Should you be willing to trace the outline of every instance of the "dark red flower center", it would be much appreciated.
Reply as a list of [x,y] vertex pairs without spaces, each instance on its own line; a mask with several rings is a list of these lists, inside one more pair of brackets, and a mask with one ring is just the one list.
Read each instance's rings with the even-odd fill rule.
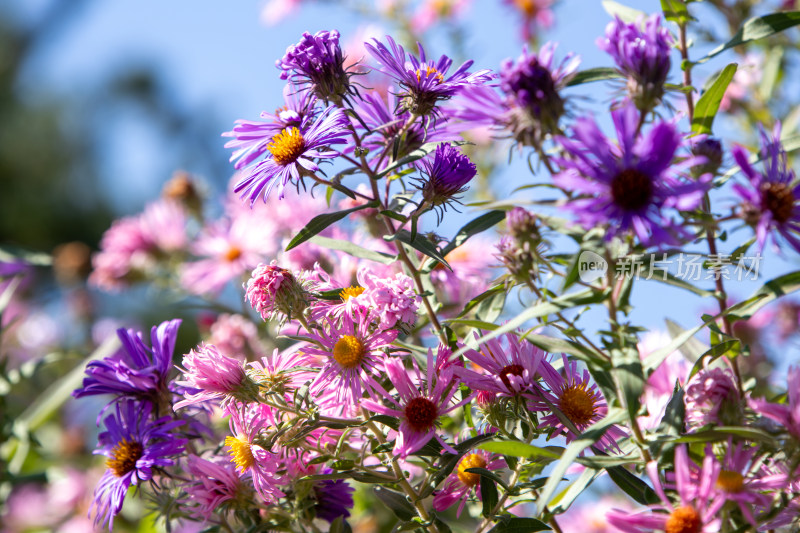
[[510,380],[508,376],[512,375],[520,377],[523,375],[524,369],[522,365],[517,364],[507,365],[508,366],[503,367],[499,373],[499,377],[506,387],[510,390],[512,389]]
[[142,457],[144,449],[141,443],[134,441],[123,439],[112,449],[112,456],[106,462],[106,466],[114,472],[115,476],[120,477],[135,469],[137,461]]
[[436,404],[427,398],[417,397],[409,401],[404,410],[406,419],[413,429],[417,431],[427,431],[433,426],[435,421],[438,417],[438,410]]
[[649,204],[653,195],[653,184],[651,178],[639,170],[629,168],[624,170],[614,177],[611,183],[611,192],[614,203],[621,208],[627,211],[638,211]]
[[761,187],[762,208],[771,212],[774,220],[781,224],[786,222],[790,219],[794,209],[795,199],[791,188],[785,184],[781,183],[763,183]]

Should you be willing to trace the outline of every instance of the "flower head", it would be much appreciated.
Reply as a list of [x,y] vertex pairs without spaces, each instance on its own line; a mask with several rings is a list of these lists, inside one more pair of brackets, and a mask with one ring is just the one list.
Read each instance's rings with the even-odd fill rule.
[[241,198],[249,198],[251,206],[262,193],[265,202],[273,187],[277,184],[279,192],[279,198],[283,198],[286,186],[293,180],[299,189],[304,173],[320,170],[314,159],[331,159],[339,156],[338,152],[331,150],[328,145],[346,143],[345,137],[348,133],[349,120],[346,115],[334,106],[330,106],[317,117],[305,116],[299,126],[286,127],[272,137],[266,149],[271,155],[260,161],[252,163],[241,169],[243,174],[233,191],[241,194]]
[[194,515],[208,521],[213,514],[224,510],[230,506],[243,506],[252,500],[253,491],[242,480],[236,472],[234,465],[221,458],[217,460],[207,460],[195,455],[189,455],[186,464],[186,468],[193,481],[184,486],[188,501],[197,504],[191,508]]
[[526,341],[520,341],[517,335],[512,332],[506,334],[502,337],[488,340],[477,350],[468,350],[463,355],[483,371],[479,373],[468,368],[456,367],[454,371],[471,389],[489,392],[504,396],[514,396],[521,393],[530,392],[534,389],[539,365],[543,361],[545,354],[541,349]]
[[636,134],[639,115],[631,105],[611,112],[620,145],[614,144],[605,137],[593,119],[579,119],[574,126],[572,140],[560,136],[557,140],[570,155],[570,159],[557,159],[563,171],[552,179],[563,189],[583,194],[579,198],[569,202],[566,206],[577,214],[579,223],[588,229],[599,224],[607,224],[607,238],[632,231],[644,245],[678,242],[678,237],[687,238],[687,232],[664,212],[668,209],[688,210],[698,206],[708,183],[702,179],[691,182],[679,180],[679,171],[694,161],[690,158],[674,166],[672,161],[681,143],[681,138],[674,125],[666,122],[656,123],[645,137]]
[[276,61],[276,65],[281,71],[281,79],[291,79],[295,84],[308,86],[311,91],[319,98],[326,101],[333,100],[339,100],[350,91],[348,75],[344,68],[344,56],[339,45],[339,31],[319,31],[312,36],[308,31],[304,33],[299,43],[288,47],[283,58]]
[[270,265],[260,264],[253,272],[245,287],[246,291],[246,299],[265,321],[270,320],[281,314],[289,318],[299,316],[309,304],[309,297],[302,284],[290,271],[277,266],[277,262],[274,259]]
[[418,187],[422,192],[423,200],[435,207],[442,207],[449,202],[458,201],[457,195],[462,193],[467,189],[467,185],[476,175],[477,169],[467,156],[455,147],[448,143],[438,145],[433,156],[422,159],[419,164],[426,175],[425,179],[421,179]]
[[787,382],[788,386],[787,394],[788,398],[788,405],[771,403],[764,399],[750,399],[749,402],[750,407],[760,414],[777,422],[783,426],[791,435],[800,441],[800,368],[796,367],[791,367],[788,372]]
[[516,10],[522,17],[522,31],[521,36],[523,41],[528,42],[536,36],[538,29],[543,28],[548,28],[553,25],[554,19],[553,12],[551,8],[556,0],[503,0],[505,4]]
[[247,379],[243,363],[239,360],[220,354],[215,345],[201,344],[196,351],[192,350],[183,357],[183,371],[185,380],[176,383],[200,391],[193,394],[187,394],[186,399],[175,404],[174,409],[178,409],[188,405],[211,400],[231,401],[236,398],[244,399],[255,394],[254,384]]
[[105,418],[106,430],[99,435],[99,448],[93,453],[104,455],[108,458],[106,462],[107,469],[95,490],[91,508],[96,510],[95,523],[106,522],[110,530],[115,516],[120,512],[128,487],[153,479],[154,469],[175,464],[171,457],[182,452],[186,440],[177,437],[170,431],[184,423],[165,417],[155,420],[150,419],[152,407],[149,403],[129,400],[115,404],[115,413]]
[[[315,513],[317,517],[332,523],[339,517],[348,518],[354,505],[353,494],[356,490],[343,479],[331,479],[317,482],[314,486],[313,491],[316,501],[314,508]],[[333,472],[330,468],[325,468],[322,473],[329,474]]]
[[628,88],[631,99],[638,108],[644,111],[651,109],[660,101],[664,91],[664,87],[671,65],[670,55],[673,40],[667,28],[660,25],[660,15],[652,15],[645,22],[626,23],[618,17],[607,25],[605,38],[598,39],[598,46],[611,55],[620,71],[628,78]]
[[480,489],[481,475],[466,471],[472,468],[483,468],[491,471],[503,469],[507,466],[503,458],[494,454],[480,450],[475,450],[463,456],[455,470],[449,476],[442,489],[435,494],[433,502],[434,509],[439,512],[446,510],[456,502],[460,501],[456,516],[459,517],[467,501],[471,496],[476,495],[480,498]]
[[742,215],[746,222],[755,228],[759,250],[763,249],[771,232],[776,232],[786,240],[792,248],[800,253],[800,204],[800,185],[796,184],[796,173],[787,166],[786,153],[780,141],[781,124],[777,123],[771,139],[763,128],[760,129],[762,158],[764,162],[764,172],[757,172],[750,163],[744,149],[737,145],[732,148],[733,157],[750,183],[750,188],[739,184],[734,185],[734,189],[743,200]]
[[742,403],[735,380],[730,370],[719,368],[703,369],[687,383],[684,400],[686,407],[686,423],[689,428],[697,428],[707,425],[737,425],[742,423],[743,417]]
[[426,116],[434,112],[438,102],[451,98],[464,87],[471,85],[481,85],[491,79],[490,71],[484,70],[473,73],[467,72],[473,61],[467,61],[452,74],[447,75],[453,60],[442,54],[438,61],[428,61],[424,49],[418,43],[419,58],[406,53],[404,49],[387,35],[389,47],[375,39],[370,43],[365,43],[366,48],[375,59],[384,67],[387,74],[398,81],[404,90],[403,108],[416,115]]

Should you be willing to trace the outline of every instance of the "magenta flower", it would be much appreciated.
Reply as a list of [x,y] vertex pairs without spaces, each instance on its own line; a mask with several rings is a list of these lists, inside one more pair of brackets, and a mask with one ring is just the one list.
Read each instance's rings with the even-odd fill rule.
[[705,463],[700,479],[696,483],[691,480],[691,465],[685,444],[675,448],[675,475],[677,482],[678,502],[674,503],[667,496],[658,474],[658,466],[655,461],[648,463],[646,469],[656,492],[664,503],[650,506],[650,512],[632,513],[616,510],[609,511],[606,516],[609,523],[627,533],[644,533],[664,531],[671,533],[716,533],[720,531],[721,521],[716,515],[725,503],[724,497],[720,497],[714,489],[717,474]]
[[322,368],[310,388],[313,394],[330,393],[342,407],[352,406],[359,403],[365,391],[382,390],[372,377],[379,374],[381,370],[379,366],[385,356],[384,351],[394,341],[398,334],[396,330],[369,332],[370,321],[363,316],[353,317],[345,313],[339,324],[330,320],[323,322],[323,327],[310,333],[309,340],[313,343],[302,349],[303,353],[322,358]]
[[246,292],[245,298],[250,304],[252,308],[260,314],[263,320],[268,321],[279,315],[283,315],[289,318],[299,316],[309,304],[309,298],[302,285],[289,270],[277,266],[277,261],[273,260],[270,265],[260,264],[253,271],[245,286]]
[[771,403],[764,399],[760,399],[750,398],[749,403],[751,408],[762,415],[775,421],[782,425],[787,431],[797,439],[800,440],[800,385],[800,368],[796,367],[791,367],[788,372],[787,382],[788,386],[787,394],[788,398],[788,405]]
[[249,359],[253,356],[259,356],[263,354],[263,350],[256,326],[252,321],[239,314],[220,314],[210,327],[209,344],[213,344],[221,354],[244,360]]
[[577,120],[573,126],[573,138],[557,137],[558,141],[570,155],[570,159],[556,158],[563,171],[553,177],[554,183],[563,189],[580,195],[577,199],[569,201],[565,206],[576,214],[581,225],[587,229],[603,224],[607,228],[606,239],[633,232],[645,246],[679,242],[689,236],[688,232],[666,214],[669,209],[688,210],[699,206],[707,186],[706,180],[682,181],[679,177],[679,170],[692,165],[695,159],[691,157],[674,166],[672,160],[682,143],[680,135],[674,125],[667,122],[657,122],[645,137],[640,137],[637,132],[639,114],[631,105],[611,112],[619,144],[613,143],[605,137],[593,119],[585,118]]
[[96,487],[90,510],[95,509],[95,525],[105,521],[110,530],[113,525],[113,519],[120,511],[129,487],[153,479],[156,469],[174,464],[173,456],[182,452],[186,439],[178,438],[172,432],[176,427],[182,425],[183,421],[173,421],[167,416],[154,421],[150,419],[152,409],[150,403],[128,400],[115,404],[115,413],[105,418],[106,430],[99,435],[99,448],[93,453],[104,455],[108,458],[106,462],[107,470]]
[[244,364],[240,361],[220,354],[215,345],[201,344],[196,351],[192,349],[189,354],[184,355],[183,364],[184,381],[178,381],[177,385],[200,390],[196,393],[186,393],[186,399],[175,404],[174,409],[207,401],[222,401],[222,404],[246,393],[247,385],[247,379],[244,368]]
[[299,127],[284,128],[281,132],[273,136],[266,148],[271,156],[242,168],[242,177],[234,188],[234,192],[241,193],[242,198],[248,197],[251,207],[262,193],[265,202],[273,187],[278,186],[279,198],[283,198],[286,186],[294,180],[294,184],[299,188],[303,176],[318,171],[319,167],[314,160],[335,158],[340,154],[328,147],[333,144],[346,143],[345,137],[349,134],[349,120],[345,114],[334,106],[330,106],[316,118],[309,116],[304,117]]
[[316,374],[309,370],[301,370],[302,366],[308,368],[317,366],[317,361],[305,353],[306,345],[299,344],[282,351],[275,348],[273,353],[249,364],[249,376],[261,386],[273,392],[283,392],[287,397],[307,382],[312,381]]
[[501,457],[482,450],[477,450],[463,456],[456,469],[449,476],[442,489],[435,494],[433,501],[433,506],[436,511],[441,512],[451,507],[455,502],[461,501],[456,514],[459,518],[468,499],[475,496],[481,499],[480,484],[482,475],[465,471],[472,468],[483,468],[493,471],[507,467],[505,460]]
[[[564,434],[568,443],[574,440],[590,426],[604,418],[608,410],[606,401],[591,379],[589,372],[585,369],[580,374],[575,361],[567,359],[566,355],[562,354],[564,376],[560,373],[545,359],[540,362],[538,371],[550,390],[542,392],[544,400],[540,397],[533,396],[532,408],[541,411],[550,411],[550,405],[556,407],[575,427],[580,433],[576,434],[564,424],[558,416],[553,412],[541,418],[542,425],[553,428],[550,438]],[[625,436],[624,432],[615,426],[611,426],[598,442],[605,448],[617,448],[617,440]]]
[[[416,375],[416,385],[400,360],[393,358],[384,359],[385,371],[399,396],[398,400],[387,394],[383,396],[395,407],[388,407],[377,401],[370,399],[363,400],[362,404],[365,408],[378,413],[396,417],[400,420],[399,431],[395,442],[394,453],[404,458],[420,449],[434,437],[448,453],[458,453],[437,432],[438,420],[440,416],[444,415],[465,404],[472,399],[472,395],[455,404],[450,405],[454,395],[459,389],[452,384],[452,372],[446,369],[439,378],[435,370],[432,352],[428,351],[427,374],[424,380],[414,359],[414,368]],[[423,383],[427,384],[420,390]]]
[[541,349],[526,341],[520,341],[515,333],[507,333],[501,338],[495,338],[485,342],[478,351],[470,349],[464,353],[465,357],[482,369],[480,373],[465,367],[455,367],[454,372],[469,388],[504,396],[513,396],[526,392],[534,392],[537,388],[537,372],[545,354]]
[[734,377],[730,369],[714,368],[700,370],[688,383],[684,399],[686,407],[686,423],[688,428],[695,429],[708,425],[740,425],[743,421],[743,416],[742,404]]
[[235,466],[228,461],[221,459],[210,461],[195,455],[188,455],[186,463],[186,469],[194,481],[183,486],[189,503],[195,503],[189,508],[195,517],[208,521],[216,513],[224,510],[226,505],[248,502],[252,499],[252,490],[244,483],[236,472]]
[[742,215],[746,222],[755,228],[759,250],[763,250],[771,231],[775,232],[785,239],[793,249],[800,252],[800,206],[797,201],[800,197],[800,185],[796,184],[796,176],[794,171],[788,167],[786,153],[780,141],[781,123],[776,123],[771,139],[762,126],[759,131],[761,139],[761,155],[764,162],[764,173],[757,172],[748,160],[748,155],[742,147],[736,145],[732,149],[733,157],[750,183],[750,188],[736,183],[733,188],[743,200]]

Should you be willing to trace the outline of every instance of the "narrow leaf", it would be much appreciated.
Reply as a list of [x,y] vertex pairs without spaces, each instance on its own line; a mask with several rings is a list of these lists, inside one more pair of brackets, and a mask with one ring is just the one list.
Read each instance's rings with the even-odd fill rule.
[[665,19],[676,23],[680,25],[684,25],[694,18],[689,13],[686,5],[683,0],[661,0],[661,4]]
[[498,492],[495,483],[491,478],[484,476],[480,481],[480,492],[482,500],[482,513],[484,517],[490,517],[492,514],[499,500]]
[[696,105],[692,122],[692,129],[693,133],[708,134],[712,133],[712,125],[722,99],[728,86],[733,78],[737,68],[737,63],[731,63],[724,68],[717,77],[709,89],[701,96]]
[[395,257],[386,253],[373,251],[362,247],[352,242],[316,235],[310,238],[310,242],[314,243],[329,249],[341,251],[355,257],[369,260],[385,264],[390,264],[396,261]]
[[383,487],[375,487],[374,492],[381,502],[393,512],[400,520],[407,521],[411,520],[416,516],[416,512],[414,508],[404,495],[400,493],[392,491]]
[[380,204],[376,201],[372,201],[356,207],[341,211],[319,215],[313,218],[290,242],[284,251],[288,251],[308,240],[338,221],[350,214],[357,211],[368,208],[375,208]]
[[542,457],[551,460],[560,459],[563,448],[548,447],[544,448],[522,442],[521,441],[498,441],[486,442],[478,446],[479,449],[499,454],[533,459]]
[[617,69],[609,67],[598,67],[577,72],[567,83],[566,86],[575,86],[588,83],[613,79],[623,79],[624,77]]
[[424,237],[418,234],[412,238],[411,234],[406,230],[401,230],[393,236],[383,236],[386,241],[398,240],[412,247],[425,255],[434,259],[443,265],[448,269],[452,271],[452,269],[445,259],[443,253],[439,251],[437,247]]
[[611,0],[603,0],[602,5],[606,12],[613,17],[617,16],[625,22],[630,23],[636,22],[640,19],[646,18],[646,13],[642,11],[632,8]]
[[649,505],[659,503],[660,499],[653,489],[649,487],[646,483],[623,467],[618,466],[616,467],[607,468],[610,477],[615,484],[638,503],[642,505]]
[[527,518],[513,517],[497,524],[489,533],[531,533],[541,531],[547,531],[551,530],[550,526],[540,520],[533,518]]
[[505,212],[501,210],[495,210],[486,213],[474,219],[462,227],[446,247],[441,251],[445,256],[463,243],[472,236],[487,230],[494,226],[505,219]]
[[702,63],[729,49],[746,43],[755,40],[761,39],[800,24],[800,11],[791,11],[787,12],[774,13],[754,18],[746,21],[732,39],[709,52],[705,57],[697,62]]

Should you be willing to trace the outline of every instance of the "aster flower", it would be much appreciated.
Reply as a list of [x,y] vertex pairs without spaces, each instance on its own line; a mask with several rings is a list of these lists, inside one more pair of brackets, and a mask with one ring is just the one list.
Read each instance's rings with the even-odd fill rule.
[[628,79],[628,88],[631,99],[639,109],[645,111],[653,108],[661,99],[671,64],[670,56],[673,40],[667,28],[660,26],[661,16],[654,14],[644,22],[626,23],[618,17],[607,25],[605,38],[600,38],[597,43],[600,48],[612,56],[618,68]]
[[522,40],[528,42],[534,37],[539,28],[549,28],[554,23],[554,16],[551,8],[556,0],[503,0],[503,2],[519,12],[522,16]]
[[245,298],[250,304],[261,316],[267,322],[280,314],[288,318],[300,316],[309,304],[309,296],[302,283],[290,271],[277,266],[277,261],[273,260],[270,265],[260,264],[253,271],[245,286],[246,292]]
[[722,163],[724,154],[721,141],[707,135],[698,135],[690,138],[691,153],[699,158],[703,158],[705,162],[699,163],[692,168],[692,173],[696,178],[706,174],[716,175]]
[[240,359],[246,360],[254,356],[263,355],[264,349],[259,338],[256,325],[247,318],[239,314],[220,314],[210,327],[209,344],[213,344],[221,354]]
[[269,407],[263,404],[254,404],[244,405],[240,404],[237,408],[229,409],[231,432],[236,436],[229,436],[225,438],[225,446],[230,448],[229,453],[232,461],[240,471],[240,476],[248,475],[257,493],[268,504],[274,503],[285,494],[278,487],[286,481],[278,473],[280,466],[278,456],[261,446],[258,442],[261,431],[275,426],[276,421],[274,415]]
[[454,371],[468,387],[474,390],[479,390],[503,396],[513,396],[525,392],[533,392],[536,386],[538,368],[545,355],[543,351],[529,342],[519,339],[515,333],[507,333],[501,337],[488,340],[477,350],[468,350],[463,355],[483,371],[479,373],[468,368],[456,367]]
[[[550,390],[541,392],[547,401],[534,397],[530,408],[541,411],[550,411],[550,405],[555,406],[575,427],[582,434],[588,427],[604,418],[608,410],[606,401],[591,379],[589,372],[585,369],[579,373],[576,361],[567,359],[566,355],[562,353],[563,369],[563,376],[546,359],[540,362],[538,371]],[[554,429],[549,438],[564,434],[568,443],[579,436],[566,426],[556,414],[552,412],[541,418],[541,424]],[[616,442],[626,434],[618,428],[612,425],[598,441],[603,448],[617,448]]]
[[307,382],[311,381],[316,376],[312,371],[300,369],[304,367],[312,367],[317,365],[315,359],[304,353],[305,345],[299,344],[282,351],[275,348],[273,353],[249,364],[248,369],[248,375],[262,387],[271,392],[279,392],[288,396]]
[[764,173],[757,172],[750,163],[746,152],[741,146],[732,147],[733,157],[750,183],[750,188],[736,183],[733,188],[743,200],[742,215],[745,221],[755,229],[759,251],[763,249],[771,232],[776,232],[788,242],[791,247],[800,253],[800,206],[797,201],[800,197],[800,184],[796,183],[795,172],[787,166],[786,153],[780,141],[781,124],[777,122],[771,139],[762,126],[760,130],[761,144],[761,154],[764,161]]
[[715,368],[701,370],[688,382],[684,399],[686,410],[686,421],[687,427],[695,429],[708,425],[740,425],[744,417],[741,400],[734,377],[729,369]]
[[788,401],[788,405],[771,403],[764,399],[760,399],[750,398],[749,403],[750,407],[758,413],[779,423],[792,435],[800,441],[800,385],[800,368],[796,367],[790,367],[787,378],[788,388],[787,393]]
[[252,500],[252,489],[245,484],[236,472],[234,465],[224,459],[212,460],[207,460],[195,455],[188,455],[186,463],[186,469],[194,481],[183,486],[187,494],[188,502],[197,504],[190,507],[193,515],[208,522],[213,515],[229,506],[244,506]]
[[175,410],[186,406],[208,401],[221,401],[223,406],[226,402],[236,399],[243,400],[253,397],[257,394],[257,386],[247,378],[243,363],[239,360],[220,354],[216,347],[210,344],[201,344],[196,351],[192,349],[189,354],[184,355],[183,364],[184,381],[178,381],[177,385],[200,391],[186,394],[186,399],[179,402],[174,405]]
[[457,195],[466,191],[467,185],[476,175],[477,169],[467,156],[455,147],[448,143],[443,143],[437,146],[434,154],[420,160],[418,164],[426,178],[419,180],[418,189],[422,191],[423,201],[433,207],[440,209],[439,222],[441,218],[441,212],[449,202],[458,202]]
[[[446,369],[439,378],[436,372],[432,352],[428,351],[426,375],[424,380],[414,359],[416,385],[400,360],[393,358],[384,359],[384,368],[399,396],[397,400],[387,394],[386,398],[393,406],[389,407],[371,399],[362,400],[363,407],[377,413],[396,417],[401,421],[393,452],[399,456],[404,458],[420,449],[429,441],[435,438],[448,453],[458,453],[436,432],[439,417],[444,415],[465,404],[472,399],[471,395],[459,402],[451,405],[453,397],[459,388],[452,385],[452,370]],[[417,388],[426,382],[422,390]]]
[[384,67],[386,74],[398,81],[405,92],[402,105],[404,109],[415,115],[425,116],[433,113],[438,102],[452,97],[465,87],[472,85],[481,85],[491,79],[490,70],[483,70],[473,73],[467,72],[473,61],[467,61],[451,75],[447,76],[453,60],[442,54],[438,61],[428,61],[422,46],[418,43],[419,59],[411,54],[406,55],[405,49],[388,36],[389,47],[375,39],[370,43],[364,44],[371,55]]
[[689,210],[699,206],[707,186],[706,180],[683,181],[678,178],[680,170],[695,161],[691,157],[673,166],[672,161],[681,143],[681,137],[674,125],[661,121],[653,126],[644,138],[636,134],[639,115],[631,105],[611,112],[620,145],[614,144],[605,137],[593,119],[585,118],[577,120],[573,128],[573,139],[558,137],[558,141],[570,155],[570,159],[555,159],[562,168],[562,172],[553,177],[554,183],[565,190],[580,193],[580,197],[566,204],[578,217],[578,222],[587,229],[603,223],[607,226],[606,239],[632,231],[645,246],[679,242],[678,237],[688,238],[687,232],[664,212],[668,209]]
[[145,345],[141,333],[132,329],[119,328],[117,332],[123,347],[114,354],[100,361],[92,361],[87,364],[83,387],[72,392],[75,398],[101,394],[112,394],[118,397],[136,397],[150,399],[155,403],[166,394],[169,374],[172,367],[172,360],[180,319],[174,319],[153,327],[151,331],[151,348]]
[[720,531],[721,521],[716,515],[725,503],[725,499],[719,496],[714,490],[717,475],[711,468],[704,466],[701,478],[695,483],[691,478],[691,468],[686,446],[682,445],[676,448],[674,469],[679,500],[675,503],[668,498],[658,474],[658,466],[655,461],[648,463],[646,470],[656,493],[664,503],[650,506],[651,512],[631,513],[615,510],[609,511],[606,516],[609,523],[627,533],[644,533],[662,531],[673,533],[716,533]]
[[480,489],[481,475],[465,471],[472,468],[484,468],[491,471],[499,470],[507,466],[503,458],[494,454],[479,449],[463,456],[454,472],[450,474],[442,489],[435,494],[433,501],[433,507],[437,512],[441,512],[451,507],[455,502],[460,501],[456,516],[460,517],[464,507],[469,498],[476,496],[480,499],[481,495]]
[[223,137],[233,137],[233,140],[227,142],[224,147],[234,150],[229,161],[236,161],[234,168],[239,169],[244,168],[266,153],[273,138],[287,128],[299,128],[306,117],[313,117],[315,100],[309,91],[288,84],[283,91],[285,105],[272,113],[262,112],[260,117],[266,121],[236,120],[233,130],[222,134]]
[[348,133],[349,120],[345,114],[334,106],[330,106],[316,118],[309,116],[304,117],[299,127],[289,127],[274,135],[266,148],[271,156],[242,168],[243,175],[234,188],[234,192],[241,193],[242,198],[249,198],[251,207],[262,193],[265,202],[273,187],[277,184],[279,192],[279,198],[283,198],[285,188],[293,179],[298,188],[304,175],[309,172],[315,172],[320,169],[313,159],[331,159],[339,156],[338,152],[331,150],[328,145],[346,143],[345,137]]
[[155,420],[150,420],[152,407],[148,402],[125,401],[116,404],[114,414],[105,418],[106,430],[99,435],[99,448],[93,453],[107,456],[106,464],[108,468],[96,488],[90,510],[95,509],[95,524],[107,521],[108,529],[112,527],[114,518],[121,510],[125,496],[129,487],[153,479],[155,469],[175,464],[172,457],[182,452],[186,439],[176,438],[172,430],[183,424],[183,421],[172,421],[168,416]]
[[380,373],[379,365],[384,356],[384,350],[394,341],[398,334],[396,330],[369,332],[370,321],[362,316],[353,317],[345,313],[342,317],[341,322],[328,320],[324,322],[321,329],[310,332],[309,339],[313,343],[302,349],[305,354],[322,358],[322,368],[310,388],[313,395],[328,391],[342,407],[353,406],[360,402],[365,390],[382,390],[372,376]]
[[[356,490],[343,479],[330,479],[316,482],[313,488],[313,492],[316,502],[313,508],[317,518],[333,523],[338,517],[347,518],[351,515],[350,510],[354,505],[353,494]],[[330,468],[326,468],[321,472],[324,474],[329,474],[333,472]]]
[[312,36],[308,31],[304,33],[299,43],[288,47],[283,58],[275,62],[277,67],[282,71],[280,77],[285,80],[290,78],[296,85],[307,85],[315,95],[326,102],[330,100],[335,101],[340,100],[350,91],[349,82],[349,76],[344,68],[344,56],[339,45],[339,31],[319,31]]

